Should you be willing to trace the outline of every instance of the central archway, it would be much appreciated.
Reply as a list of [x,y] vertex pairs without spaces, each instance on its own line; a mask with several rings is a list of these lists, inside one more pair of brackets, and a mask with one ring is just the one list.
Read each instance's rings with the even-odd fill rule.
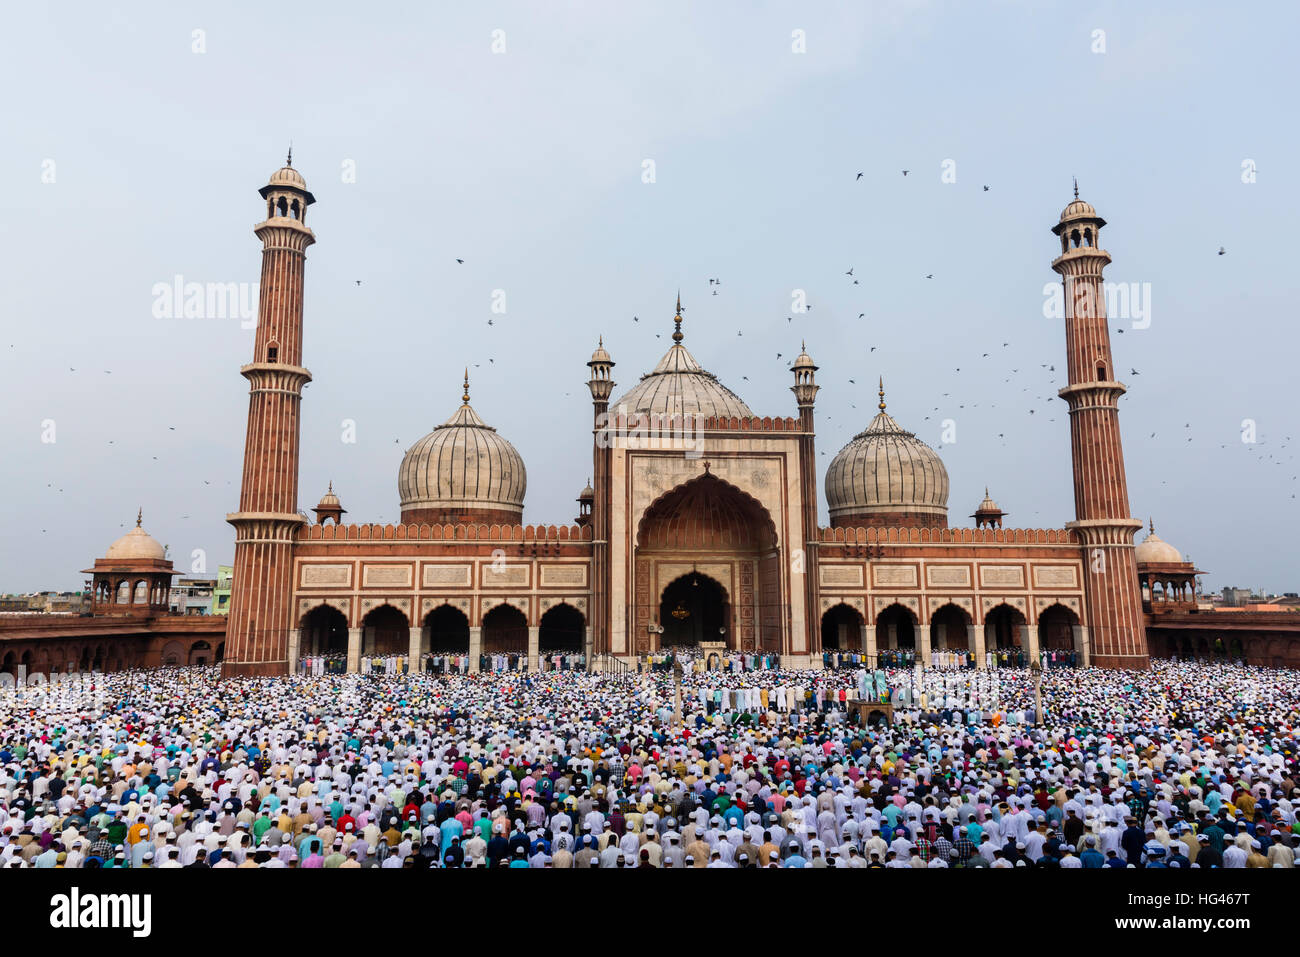
[[660,638],[660,647],[696,646],[702,642],[725,641],[731,630],[730,604],[725,589],[713,579],[696,571],[672,581],[665,589],[661,597],[659,621],[664,630]]
[[781,653],[790,610],[778,535],[770,513],[756,498],[707,471],[662,494],[644,512],[638,524],[636,537],[633,626],[637,651],[699,641],[723,641],[732,649]]

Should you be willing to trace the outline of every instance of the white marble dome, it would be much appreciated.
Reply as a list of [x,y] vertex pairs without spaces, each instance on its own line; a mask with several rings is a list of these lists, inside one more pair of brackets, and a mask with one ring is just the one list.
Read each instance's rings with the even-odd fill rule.
[[639,383],[609,405],[612,414],[655,413],[662,415],[701,414],[707,416],[747,418],[755,415],[743,400],[718,380],[716,376],[704,369],[682,344],[682,309],[679,295],[674,320],[673,344],[652,371],[642,376]]
[[399,469],[398,486],[402,511],[430,509],[477,509],[510,511],[522,515],[527,480],[524,462],[515,447],[482,420],[470,405],[466,394],[464,403],[448,420],[412,445],[405,455]]
[[1159,538],[1151,527],[1146,538],[1135,547],[1135,559],[1138,564],[1174,564],[1183,562],[1183,558],[1180,552],[1175,547]]
[[915,516],[930,516],[946,523],[949,480],[946,470],[938,454],[913,434],[903,429],[884,410],[882,401],[880,411],[865,430],[853,438],[835,457],[827,469],[825,487],[830,517],[889,515],[896,513],[908,513]]
[[638,384],[610,405],[611,413],[657,413],[667,415],[691,413],[722,417],[751,417],[755,415],[741,398],[724,385],[711,373],[705,370],[680,342],[676,341],[651,372],[643,376]]
[[138,525],[111,544],[108,549],[105,557],[110,560],[165,560],[165,548]]

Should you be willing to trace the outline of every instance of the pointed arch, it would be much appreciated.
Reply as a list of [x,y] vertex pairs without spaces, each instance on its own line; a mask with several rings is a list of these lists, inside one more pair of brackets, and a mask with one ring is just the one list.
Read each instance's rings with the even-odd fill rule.
[[1023,612],[1006,602],[1001,602],[985,611],[984,620],[986,649],[1022,649],[1027,655],[1029,648],[1026,633],[1027,621]]
[[1040,647],[1046,651],[1074,651],[1082,654],[1080,619],[1078,614],[1060,602],[1056,602],[1040,611],[1037,617]]
[[539,624],[538,647],[540,653],[581,653],[585,645],[586,617],[580,610],[567,602],[560,602],[547,610],[541,617]]
[[443,603],[433,608],[423,618],[423,646],[432,655],[468,654],[470,647],[470,622],[465,612],[445,600]]
[[756,499],[738,487],[707,472],[676,486],[661,495],[646,508],[638,523],[636,540],[638,548],[682,549],[687,548],[716,548],[768,551],[776,549],[779,539],[775,523],[767,509]]
[[862,628],[865,623],[865,618],[859,610],[845,602],[841,601],[827,608],[821,617],[821,646],[823,650],[836,651],[853,651],[862,650]]
[[973,620],[971,614],[964,608],[952,602],[948,602],[933,610],[930,615],[930,646],[932,650],[949,651],[974,651],[970,636],[969,627]]
[[526,614],[515,606],[502,602],[492,608],[484,614],[482,624],[482,646],[484,654],[528,654],[528,623]]
[[916,612],[902,603],[894,602],[876,613],[876,635],[877,647],[883,650],[917,650],[917,635],[920,625]]
[[385,655],[404,654],[409,650],[410,624],[406,613],[386,602],[367,612],[361,621],[362,635],[362,654],[371,655]]
[[[300,630],[299,656],[317,655],[346,656],[348,641],[348,621],[340,610],[326,603],[322,602],[301,615],[299,626]],[[218,648],[218,661],[224,656],[224,641]]]
[[695,570],[670,581],[660,593],[658,605],[658,624],[664,631],[659,636],[659,647],[695,646],[703,642],[724,641],[733,648],[732,606],[728,588],[711,576]]

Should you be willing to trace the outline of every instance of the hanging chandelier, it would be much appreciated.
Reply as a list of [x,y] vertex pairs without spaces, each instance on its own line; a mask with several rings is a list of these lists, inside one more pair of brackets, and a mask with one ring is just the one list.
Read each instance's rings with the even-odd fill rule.
[[676,608],[670,613],[675,620],[681,621],[690,617],[691,612],[685,608],[683,603],[679,602]]

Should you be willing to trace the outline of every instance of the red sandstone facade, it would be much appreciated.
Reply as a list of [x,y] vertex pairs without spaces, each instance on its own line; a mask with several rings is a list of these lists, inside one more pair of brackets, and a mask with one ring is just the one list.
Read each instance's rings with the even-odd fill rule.
[[[523,464],[512,447],[470,409],[468,382],[460,411],[410,450],[402,468],[403,522],[398,526],[339,525],[342,509],[332,491],[316,525],[306,525],[297,510],[298,410],[307,372],[302,362],[304,252],[315,238],[301,220],[312,199],[298,173],[286,166],[263,191],[269,218],[255,230],[264,243],[261,312],[253,363],[242,370],[252,385],[240,510],[228,518],[238,531],[226,674],[282,674],[303,654],[346,653],[349,664],[370,653],[526,651],[531,666],[562,631],[566,650],[625,658],[688,639],[781,654],[793,663],[816,661],[824,649],[916,648],[925,659],[935,650],[969,649],[979,656],[998,646],[1073,648],[1094,665],[1144,668],[1147,655],[1116,404],[1125,387],[1115,381],[1102,297],[1102,270],[1109,258],[1096,241],[1103,222],[1085,202],[1070,203],[1056,228],[1063,250],[1052,266],[1065,280],[1068,384],[1060,393],[1070,405],[1077,519],[1062,530],[949,529],[947,518],[948,475],[937,455],[886,414],[882,383],[880,414],[838,457],[827,478],[833,528],[819,529],[814,415],[816,366],[805,351],[792,366],[798,418],[757,417],[685,350],[679,299],[672,346],[657,368],[614,404],[613,362],[602,343],[588,364],[594,416],[590,517],[573,527],[522,526]],[[685,455],[673,426],[693,429],[697,455]],[[668,430],[637,436],[649,418]]]

